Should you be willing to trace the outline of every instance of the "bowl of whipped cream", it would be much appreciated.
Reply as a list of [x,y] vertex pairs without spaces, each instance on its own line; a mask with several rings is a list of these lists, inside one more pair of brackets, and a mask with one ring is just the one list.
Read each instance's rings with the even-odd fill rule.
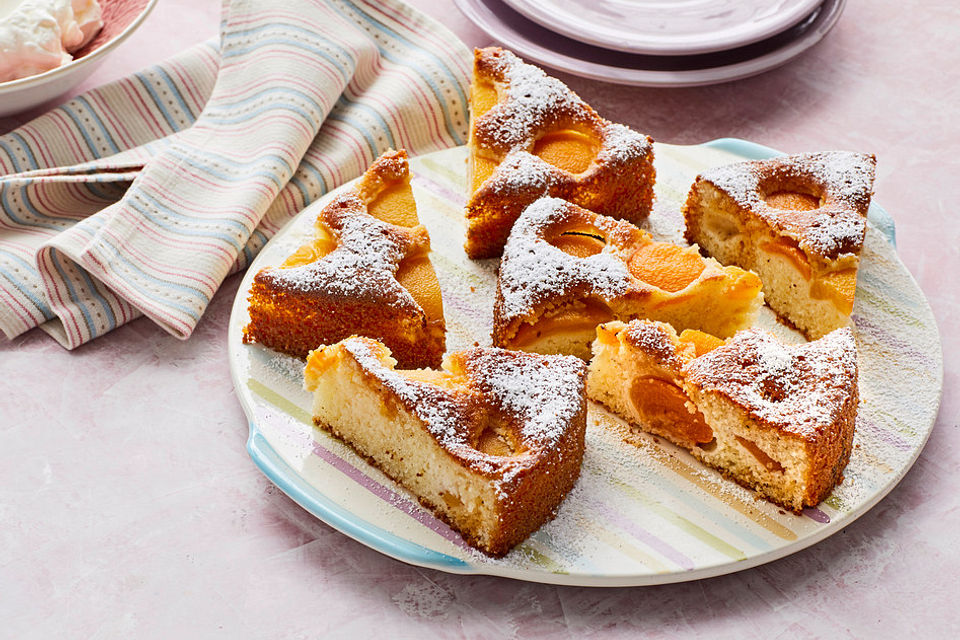
[[137,29],[153,8],[158,0],[0,0],[0,116],[10,115],[32,108],[67,92],[88,77],[106,56]]

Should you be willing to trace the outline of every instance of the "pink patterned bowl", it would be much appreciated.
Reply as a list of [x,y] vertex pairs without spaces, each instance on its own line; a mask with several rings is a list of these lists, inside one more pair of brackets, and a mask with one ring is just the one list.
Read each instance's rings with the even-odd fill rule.
[[0,117],[17,113],[37,106],[69,91],[89,76],[106,57],[109,52],[113,50],[139,27],[156,4],[158,0],[100,0],[104,25],[95,38],[76,54],[74,60],[62,66],[37,75],[0,83]]

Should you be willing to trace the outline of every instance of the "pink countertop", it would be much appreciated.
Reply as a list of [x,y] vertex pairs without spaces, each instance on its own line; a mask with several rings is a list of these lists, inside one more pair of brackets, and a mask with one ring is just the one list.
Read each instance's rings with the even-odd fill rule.
[[[848,528],[813,547],[765,566],[718,578],[661,587],[598,589],[547,586],[486,577],[462,577],[404,565],[358,544],[310,516],[268,482],[246,455],[247,422],[233,392],[225,351],[227,319],[240,279],[228,279],[190,340],[181,343],[143,318],[70,353],[38,330],[0,345],[0,374],[8,391],[0,400],[0,635],[14,638],[339,637],[598,637],[960,637],[957,582],[960,578],[960,402],[956,394],[960,367],[959,218],[954,210],[960,199],[960,81],[960,5],[944,2],[851,0],[841,21],[826,40],[783,68],[740,82],[694,89],[655,90],[615,86],[558,74],[600,112],[668,142],[691,143],[732,135],[788,151],[848,148],[874,152],[879,159],[875,198],[896,220],[900,255],[926,294],[940,325],[945,361],[944,397],[936,427],[913,469],[887,498]],[[112,80],[216,34],[220,4],[214,0],[163,0],[145,24],[81,89]],[[413,0],[473,46],[491,42],[447,1]],[[23,118],[0,119],[0,133],[15,127]]]

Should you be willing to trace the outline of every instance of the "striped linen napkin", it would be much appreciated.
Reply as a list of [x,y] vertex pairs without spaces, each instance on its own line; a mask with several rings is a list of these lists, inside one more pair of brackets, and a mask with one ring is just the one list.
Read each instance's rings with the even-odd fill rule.
[[206,43],[136,75],[86,93],[0,138],[0,329],[11,338],[38,326],[71,350],[143,314],[177,337],[188,338],[224,277],[243,268],[274,233],[308,203],[357,175],[378,155],[392,146],[416,154],[465,142],[470,54],[463,44],[442,26],[396,0],[227,0],[224,5],[220,47]]

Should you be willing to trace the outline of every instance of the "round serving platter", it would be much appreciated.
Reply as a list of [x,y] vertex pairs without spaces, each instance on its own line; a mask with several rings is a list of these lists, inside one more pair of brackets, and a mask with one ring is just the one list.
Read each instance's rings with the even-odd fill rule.
[[[586,454],[580,478],[555,518],[502,559],[492,559],[468,547],[456,533],[418,504],[417,500],[330,435],[312,426],[310,394],[302,389],[302,362],[259,346],[242,344],[242,329],[248,320],[246,296],[253,276],[262,267],[280,263],[310,235],[317,212],[329,196],[300,214],[268,243],[248,270],[232,309],[228,336],[230,364],[237,394],[250,421],[248,453],[268,478],[310,513],[361,543],[404,562],[455,573],[496,575],[537,582],[590,586],[650,585],[705,578],[745,569],[794,553],[837,532],[871,508],[897,484],[917,458],[935,422],[942,386],[942,356],[937,328],[928,303],[895,252],[891,219],[878,206],[872,206],[858,280],[854,319],[859,350],[861,399],[854,450],[843,481],[819,507],[794,516],[700,465],[684,451],[646,434],[639,434],[595,404],[589,406]],[[470,261],[462,251],[466,148],[460,147],[412,158],[413,186],[421,221],[431,232],[434,264],[443,290],[449,351],[489,342],[497,260]],[[679,207],[696,174],[708,167],[777,153],[771,149],[740,140],[726,139],[695,146],[656,145],[657,204],[646,226],[656,238],[680,241],[682,224]],[[779,324],[765,308],[757,324],[794,343],[803,338]]]

